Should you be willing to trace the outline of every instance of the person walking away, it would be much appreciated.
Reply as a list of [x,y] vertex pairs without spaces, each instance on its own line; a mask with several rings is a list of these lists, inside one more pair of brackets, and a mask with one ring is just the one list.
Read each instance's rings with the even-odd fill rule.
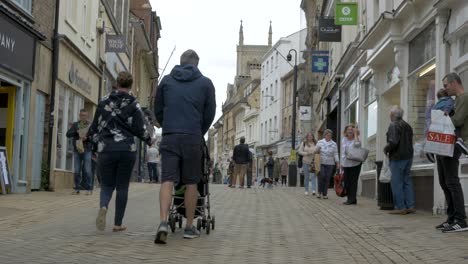
[[159,153],[155,143],[153,145],[147,148],[146,158],[148,170],[149,179],[149,183],[158,183],[158,177],[157,160]]
[[387,133],[387,144],[384,149],[384,153],[388,156],[390,169],[392,174],[391,183],[395,210],[388,212],[391,214],[403,214],[412,213],[416,212],[415,207],[414,194],[412,178],[410,174],[414,152],[413,145],[413,131],[411,126],[403,120],[404,111],[398,106],[392,106],[390,113],[391,124],[389,126]]
[[160,222],[154,243],[166,244],[168,232],[168,219],[169,211],[172,201],[172,194],[174,187],[174,182],[182,182],[186,187],[184,201],[186,216],[186,224],[183,237],[187,239],[200,237],[200,232],[193,226],[193,222],[198,196],[197,184],[201,181],[203,170],[203,150],[205,142],[203,137],[209,129],[214,119],[216,109],[215,94],[215,89],[211,80],[203,75],[198,68],[199,57],[195,51],[187,50],[181,55],[180,64],[175,66],[171,72],[162,79],[158,87],[155,100],[155,114],[157,122],[162,126],[162,139],[160,143],[161,166],[160,212]]
[[273,152],[271,151],[269,151],[268,154],[269,155],[268,160],[266,165],[268,173],[268,177],[273,180],[274,165]]
[[289,167],[289,165],[285,158],[283,156],[281,159],[281,185],[283,186],[287,186],[287,179]]
[[120,72],[117,77],[117,90],[112,92],[106,97],[101,100],[96,111],[92,125],[89,129],[87,137],[98,146],[98,169],[101,180],[100,207],[96,221],[96,228],[101,231],[105,229],[106,223],[106,215],[114,190],[116,190],[116,198],[114,224],[113,231],[117,232],[126,230],[127,227],[122,224],[127,204],[129,184],[136,157],[137,146],[135,142],[135,137],[139,138],[147,144],[151,146],[152,140],[145,127],[143,113],[138,102],[135,97],[131,96],[129,93],[133,83],[133,76],[128,72]]
[[248,164],[251,162],[251,156],[248,145],[246,144],[245,143],[245,137],[241,137],[240,140],[240,144],[239,144],[234,147],[233,154],[233,159],[235,164],[234,167],[234,172],[231,183],[229,186],[230,188],[234,188],[236,187],[236,183],[237,177],[239,180],[239,186],[240,188],[244,188],[244,181],[247,171]]
[[250,161],[247,166],[247,188],[251,188],[252,184],[253,172],[253,162],[251,153],[250,152],[251,159],[250,157]]
[[305,195],[309,195],[310,191],[310,185],[312,185],[312,195],[316,195],[317,183],[317,179],[315,171],[315,166],[314,159],[316,151],[316,145],[317,143],[313,134],[310,131],[298,149],[298,153],[303,156],[303,163],[302,170],[303,168],[304,179]]
[[451,119],[457,131],[460,138],[456,143],[456,147],[454,151],[453,157],[441,156],[437,155],[437,166],[439,177],[439,183],[444,193],[447,204],[447,220],[443,223],[435,227],[445,233],[468,231],[468,226],[466,220],[466,215],[463,190],[460,183],[459,174],[459,159],[462,153],[467,154],[465,145],[463,143],[468,140],[468,95],[465,91],[460,77],[455,73],[450,73],[443,78],[443,85],[449,96],[456,96],[454,113]]
[[228,159],[228,170],[227,168],[228,181],[227,181],[229,185],[231,185],[232,179],[234,173],[234,169],[235,165],[233,160],[231,156],[231,159]]
[[337,145],[332,139],[333,132],[329,129],[324,130],[324,139],[318,140],[316,148],[316,152],[320,154],[320,171],[318,183],[318,193],[317,198],[328,199],[327,192],[328,194],[328,187],[330,179],[333,175],[335,171],[335,166],[339,169],[339,159]]
[[359,139],[359,130],[354,124],[350,124],[345,127],[344,132],[344,138],[342,139],[341,152],[341,160],[340,162],[344,177],[344,186],[346,191],[347,197],[347,201],[343,202],[344,205],[350,205],[357,204],[357,194],[358,182],[362,164],[361,162],[347,159],[346,156],[346,151],[351,148],[355,147],[357,148],[361,147],[361,143]]
[[280,167],[280,162],[279,158],[276,158],[274,162],[274,169],[273,173],[274,177],[274,184],[275,186],[278,185],[280,175],[281,165]]
[[88,119],[89,115],[87,109],[81,109],[79,115],[79,121],[73,123],[69,129],[66,134],[67,138],[71,138],[73,143],[74,153],[74,190],[72,194],[80,194],[80,190],[82,185],[82,180],[84,183],[86,191],[86,195],[92,194],[93,187],[92,178],[92,144],[86,140],[86,136],[88,132],[89,128],[91,124]]

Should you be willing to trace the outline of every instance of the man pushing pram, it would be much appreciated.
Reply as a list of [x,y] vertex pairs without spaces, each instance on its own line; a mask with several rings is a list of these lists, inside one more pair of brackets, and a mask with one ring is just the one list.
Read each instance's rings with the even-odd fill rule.
[[182,54],[179,65],[175,66],[171,73],[163,78],[157,90],[155,102],[155,115],[158,122],[162,127],[162,139],[160,144],[161,166],[160,216],[161,221],[156,235],[155,243],[165,244],[169,228],[168,221],[174,184],[180,182],[185,184],[184,202],[187,220],[184,232],[184,238],[190,239],[198,237],[201,233],[193,226],[193,222],[198,196],[197,185],[202,178],[203,162],[203,149],[204,143],[203,136],[208,130],[214,119],[216,107],[215,98],[215,90],[211,80],[203,76],[197,68],[199,58],[195,51],[187,50]]

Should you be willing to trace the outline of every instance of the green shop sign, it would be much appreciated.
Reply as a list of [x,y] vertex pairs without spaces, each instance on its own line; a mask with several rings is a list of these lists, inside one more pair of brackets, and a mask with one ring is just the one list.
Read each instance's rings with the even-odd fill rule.
[[357,3],[351,3],[348,2],[344,3],[336,3],[335,10],[336,10],[335,19],[335,24],[338,25],[357,25],[358,10],[358,6]]

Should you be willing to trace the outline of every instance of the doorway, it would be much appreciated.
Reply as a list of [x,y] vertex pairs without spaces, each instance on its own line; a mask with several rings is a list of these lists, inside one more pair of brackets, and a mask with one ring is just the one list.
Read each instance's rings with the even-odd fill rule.
[[0,82],[0,146],[6,148],[7,158],[10,169],[12,165],[13,145],[13,138],[15,118],[15,95],[16,91],[15,87],[9,84],[4,82]]

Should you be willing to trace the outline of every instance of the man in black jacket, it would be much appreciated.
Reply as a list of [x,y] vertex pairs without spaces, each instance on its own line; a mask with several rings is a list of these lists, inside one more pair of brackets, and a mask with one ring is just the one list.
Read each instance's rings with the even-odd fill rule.
[[73,194],[80,194],[81,182],[83,181],[85,186],[83,187],[87,190],[86,194],[88,195],[92,194],[93,185],[92,182],[92,165],[91,161],[92,155],[92,144],[86,140],[86,135],[90,126],[90,122],[88,120],[88,113],[86,109],[81,109],[79,116],[79,121],[73,123],[69,129],[66,134],[67,138],[71,138],[73,143],[74,151],[74,189]]
[[404,214],[416,212],[415,211],[414,193],[412,179],[410,172],[412,164],[414,150],[413,149],[413,132],[411,126],[402,119],[404,112],[399,106],[393,106],[390,112],[391,123],[387,132],[387,144],[384,149],[384,152],[388,157],[390,161],[390,168],[392,176],[391,181],[395,210],[388,212],[391,214]]
[[248,145],[246,144],[245,143],[245,138],[241,136],[240,140],[240,144],[235,146],[233,152],[233,157],[235,164],[234,171],[231,183],[228,187],[235,188],[236,184],[236,179],[239,178],[239,182],[240,188],[244,188],[244,177],[246,176],[248,163],[249,164],[251,161],[251,156]]
[[180,58],[180,65],[175,66],[169,75],[165,76],[161,81],[156,94],[155,105],[155,114],[157,121],[162,127],[162,139],[160,145],[161,167],[160,216],[161,221],[156,236],[155,243],[165,244],[168,232],[168,226],[167,222],[169,210],[172,200],[172,193],[175,182],[181,182],[186,185],[185,198],[184,202],[187,220],[183,238],[191,239],[199,236],[199,231],[192,225],[198,196],[197,185],[201,179],[202,173],[204,135],[208,130],[214,119],[216,107],[214,87],[210,79],[202,75],[198,68],[199,57],[194,50],[186,50]]

